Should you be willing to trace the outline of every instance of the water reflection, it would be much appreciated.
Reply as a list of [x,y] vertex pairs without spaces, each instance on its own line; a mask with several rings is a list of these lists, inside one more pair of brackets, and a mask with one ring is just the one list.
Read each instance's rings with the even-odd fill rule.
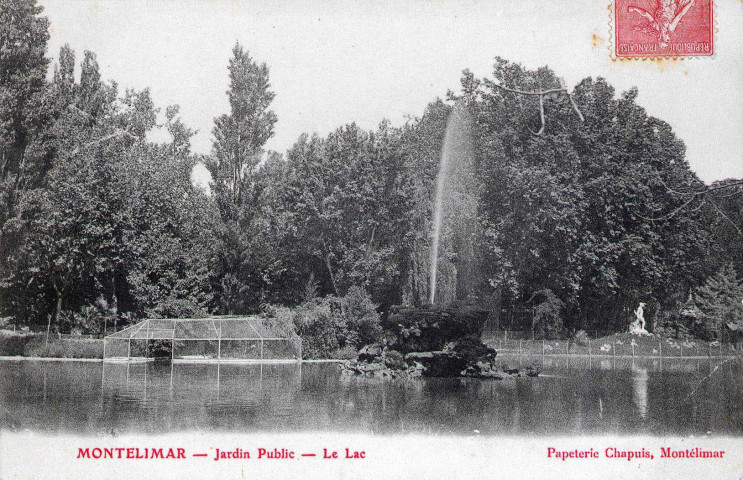
[[24,362],[0,362],[0,424],[5,428],[25,428],[48,431],[72,431],[92,433],[159,432],[189,430],[212,431],[352,431],[370,433],[441,433],[470,434],[476,429],[483,434],[703,434],[707,431],[743,435],[743,379],[740,359],[719,367],[719,360],[684,359],[672,360],[593,359],[581,357],[504,358],[505,363],[529,365],[535,360],[542,363],[543,377],[505,381],[484,381],[472,379],[429,379],[421,381],[389,381],[341,376],[336,364],[219,365],[215,364],[105,364]]
[[636,366],[633,361],[632,372],[633,400],[641,417],[646,418],[648,411],[648,385],[649,377],[647,368],[638,366]]

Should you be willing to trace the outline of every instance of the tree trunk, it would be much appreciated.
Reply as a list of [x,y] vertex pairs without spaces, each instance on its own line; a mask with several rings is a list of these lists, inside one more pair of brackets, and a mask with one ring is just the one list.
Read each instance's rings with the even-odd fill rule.
[[116,291],[116,279],[115,272],[112,276],[111,282],[112,294],[112,302],[113,310],[114,314],[118,316],[119,309],[118,304],[118,299]]
[[334,274],[333,273],[330,261],[330,253],[326,242],[323,237],[322,241],[324,249],[324,253],[323,258],[330,277],[331,282],[333,289],[334,294],[338,297],[338,290]]
[[59,317],[61,312],[62,305],[62,301],[64,288],[58,289],[55,287],[57,297],[54,315],[53,319],[51,315],[48,316],[48,320],[46,336],[45,346],[48,346],[50,331],[51,324],[53,320],[55,324],[58,324]]
[[55,311],[54,316],[54,320],[55,324],[58,324],[59,319],[62,307],[62,303],[64,287],[63,289],[58,290],[57,295],[57,299]]
[[48,322],[47,326],[46,333],[45,347],[48,347],[48,343],[49,339],[52,316],[51,314],[48,314]]
[[412,302],[415,307],[420,307],[421,303],[421,297],[419,289],[419,280],[418,275],[419,275],[417,258],[416,255],[416,242],[414,238],[413,242],[412,247],[408,256],[412,272],[411,277]]
[[330,278],[333,289],[334,292],[337,297],[338,295],[338,290],[334,274],[333,273],[330,261],[330,257],[328,253],[324,257],[325,262]]

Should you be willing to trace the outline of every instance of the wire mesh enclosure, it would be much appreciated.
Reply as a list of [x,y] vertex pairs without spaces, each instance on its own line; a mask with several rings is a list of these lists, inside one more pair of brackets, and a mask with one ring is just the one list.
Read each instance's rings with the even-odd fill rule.
[[301,340],[290,327],[259,316],[231,317],[214,316],[206,318],[170,319],[148,319],[123,329],[104,338],[104,361],[143,361],[160,358],[178,362],[300,361],[302,356]]

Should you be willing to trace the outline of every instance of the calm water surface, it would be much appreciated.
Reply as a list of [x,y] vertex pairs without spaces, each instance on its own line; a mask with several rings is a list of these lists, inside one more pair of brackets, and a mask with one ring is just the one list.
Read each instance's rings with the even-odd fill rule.
[[[464,379],[429,379],[417,381],[391,381],[342,377],[336,364],[227,365],[149,364],[105,364],[96,363],[16,362],[0,361],[0,428],[50,432],[107,433],[158,433],[180,431],[329,431],[389,434],[393,433],[470,434],[476,429],[482,434],[540,435],[645,434],[658,435],[743,434],[743,369],[740,359],[680,359],[648,360],[547,357],[521,358],[523,366],[535,360],[543,364],[543,377],[503,381]],[[503,356],[503,360],[518,365],[519,358]]]

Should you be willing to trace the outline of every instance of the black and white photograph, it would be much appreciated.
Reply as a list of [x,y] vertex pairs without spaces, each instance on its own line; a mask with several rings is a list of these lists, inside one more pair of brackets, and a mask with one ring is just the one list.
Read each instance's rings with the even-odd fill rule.
[[737,0],[157,0],[0,0],[0,479],[523,479],[743,479],[743,63],[743,3]]

